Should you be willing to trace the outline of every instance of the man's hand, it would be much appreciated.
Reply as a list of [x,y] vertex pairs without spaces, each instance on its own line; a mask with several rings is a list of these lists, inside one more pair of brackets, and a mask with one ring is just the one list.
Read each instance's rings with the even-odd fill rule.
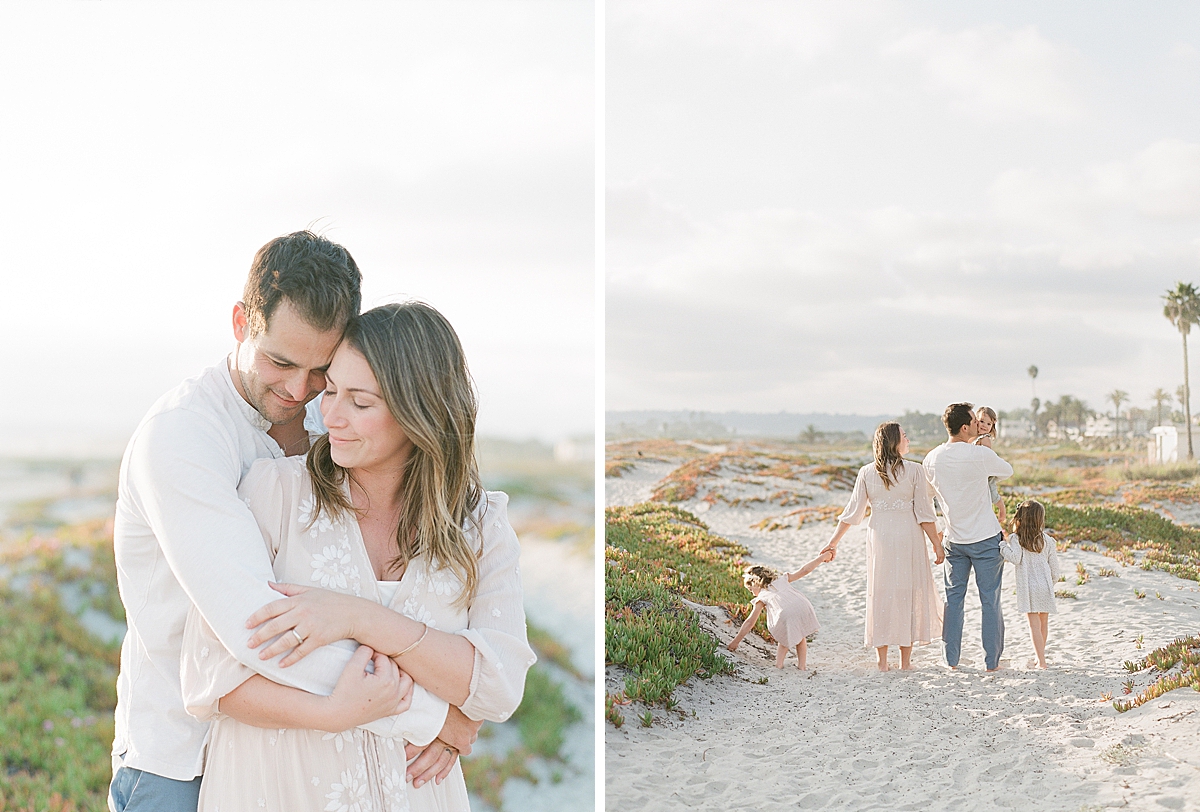
[[[400,670],[386,654],[376,654],[369,646],[360,646],[344,670],[328,701],[329,713],[324,729],[329,732],[340,732],[406,711],[411,704],[414,683],[411,677]],[[366,664],[374,661],[374,673],[366,673]]]
[[430,779],[439,784],[447,777],[459,755],[469,755],[483,723],[467,718],[458,707],[450,705],[445,723],[437,738],[424,748],[412,744],[406,745],[406,759],[418,758],[407,767],[407,778],[413,782],[413,787],[419,787]]

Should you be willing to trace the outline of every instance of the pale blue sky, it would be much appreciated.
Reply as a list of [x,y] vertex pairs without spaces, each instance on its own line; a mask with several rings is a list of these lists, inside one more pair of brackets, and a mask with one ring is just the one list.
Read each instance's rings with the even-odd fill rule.
[[938,412],[950,400],[968,399],[1004,408],[1027,405],[1031,395],[1025,367],[1039,365],[1038,393],[1044,400],[1069,392],[1102,409],[1108,392],[1121,387],[1142,407],[1157,386],[1173,391],[1182,379],[1179,337],[1161,315],[1160,295],[1178,279],[1200,283],[1200,6],[1131,3],[941,3],[639,2],[612,0],[607,7],[607,407],[891,414],[909,408]]
[[10,396],[0,401],[0,439],[9,453],[40,444],[78,448],[91,442],[118,449],[150,404],[165,390],[221,359],[234,344],[228,320],[255,250],[272,237],[313,224],[351,251],[364,273],[364,306],[415,296],[443,310],[460,333],[481,393],[481,434],[552,439],[593,429],[594,181],[593,7],[585,2],[124,3],[103,2],[0,5],[0,104],[0,238],[3,242],[0,338],[11,349],[6,368]]

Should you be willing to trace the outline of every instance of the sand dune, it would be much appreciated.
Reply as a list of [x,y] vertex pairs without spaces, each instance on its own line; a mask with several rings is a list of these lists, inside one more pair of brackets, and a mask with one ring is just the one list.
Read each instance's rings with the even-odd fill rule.
[[[1094,575],[1084,585],[1066,584],[1079,598],[1061,599],[1050,621],[1049,670],[1036,671],[1025,617],[1017,612],[1012,589],[1005,588],[1006,648],[1000,673],[984,674],[979,605],[973,583],[968,597],[962,668],[950,672],[942,664],[940,643],[913,650],[914,671],[878,673],[873,651],[862,648],[865,601],[865,531],[855,527],[842,543],[837,560],[795,583],[813,602],[823,629],[808,651],[808,671],[799,673],[791,656],[782,672],[773,668],[773,650],[752,634],[735,655],[739,675],[692,681],[678,690],[679,712],[654,709],[655,724],[644,729],[630,712],[623,728],[606,727],[606,796],[609,809],[878,809],[964,810],[1022,808],[1033,811],[1108,808],[1200,810],[1200,692],[1178,690],[1122,715],[1101,694],[1121,695],[1128,676],[1121,663],[1200,628],[1200,590],[1194,582],[1122,565],[1100,555],[1072,548],[1061,556],[1066,573],[1082,562]],[[763,501],[736,507],[693,500],[680,506],[697,513],[715,531],[749,546],[754,560],[794,569],[823,548],[834,526],[830,520],[771,532],[750,526],[793,509]],[[774,481],[723,470],[718,486],[728,499],[775,493],[786,485],[804,505],[842,504],[849,493],[813,480]],[[610,504],[642,500],[664,472],[658,463],[639,467],[605,484]],[[724,641],[737,629],[715,609],[705,614],[707,625]],[[608,691],[620,690],[620,674],[609,668]],[[1118,577],[1094,577],[1100,566],[1117,570]],[[1134,677],[1138,691],[1150,681],[1144,673]],[[1006,568],[1005,585],[1014,583],[1012,567]]]

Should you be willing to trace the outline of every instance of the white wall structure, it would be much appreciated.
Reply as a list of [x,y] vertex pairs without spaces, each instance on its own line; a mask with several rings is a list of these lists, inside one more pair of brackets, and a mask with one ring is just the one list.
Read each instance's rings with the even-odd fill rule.
[[1153,440],[1149,443],[1151,464],[1165,464],[1178,462],[1178,430],[1173,426],[1157,426],[1150,430]]

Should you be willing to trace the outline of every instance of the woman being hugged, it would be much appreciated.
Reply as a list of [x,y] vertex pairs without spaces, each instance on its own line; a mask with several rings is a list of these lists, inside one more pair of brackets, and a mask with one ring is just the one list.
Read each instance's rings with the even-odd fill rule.
[[[527,643],[518,566],[519,548],[506,516],[507,496],[482,491],[474,456],[476,400],[457,335],[438,311],[419,303],[380,306],[352,320],[328,370],[321,410],[330,434],[317,440],[306,458],[263,460],[251,467],[238,490],[257,519],[286,597],[267,605],[248,620],[263,659],[283,654],[286,667],[322,645],[357,640],[360,667],[373,655],[372,675],[348,669],[331,698],[316,696],[266,680],[235,662],[194,611],[186,629],[182,681],[189,712],[213,719],[199,809],[468,810],[465,786],[455,748],[433,736],[455,725],[506,720],[521,702],[526,672],[536,659]],[[413,789],[405,789],[405,759],[421,754],[408,771]],[[412,679],[410,708],[408,697],[396,701]]]
[[865,645],[877,649],[879,671],[888,671],[888,646],[900,647],[902,669],[909,670],[912,645],[929,643],[941,635],[943,609],[935,591],[925,538],[932,542],[939,565],[945,558],[940,535],[937,530],[932,498],[922,465],[902,459],[910,444],[901,426],[894,421],[878,425],[873,439],[874,461],[860,468],[850,500],[838,520],[838,525],[826,549],[834,553],[849,527],[861,523],[871,507],[867,537],[867,593]]

